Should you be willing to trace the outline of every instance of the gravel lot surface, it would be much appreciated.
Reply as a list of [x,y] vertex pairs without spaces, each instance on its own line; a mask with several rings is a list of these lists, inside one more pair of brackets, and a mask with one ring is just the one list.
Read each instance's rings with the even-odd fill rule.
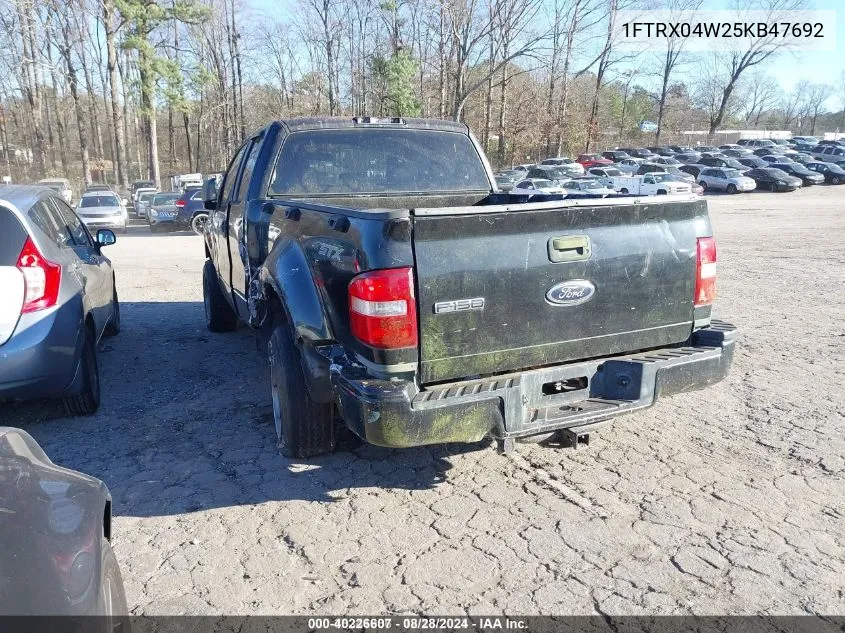
[[54,406],[39,404],[5,406],[0,423],[26,427],[57,463],[95,475],[108,483],[114,498],[114,542],[132,611],[137,614],[191,613],[230,614],[427,612],[444,614],[845,613],[845,361],[845,187],[817,187],[796,193],[708,196],[719,249],[719,296],[715,314],[740,326],[742,333],[730,379],[709,390],[667,399],[646,412],[623,417],[578,451],[522,444],[514,456],[499,455],[491,443],[391,451],[366,446],[299,464],[276,453],[265,364],[248,330],[218,336],[205,330],[201,294],[202,243],[193,234],[155,235],[137,226],[107,251],[116,265],[124,332],[104,344],[101,356],[103,403],[97,416],[66,418]]

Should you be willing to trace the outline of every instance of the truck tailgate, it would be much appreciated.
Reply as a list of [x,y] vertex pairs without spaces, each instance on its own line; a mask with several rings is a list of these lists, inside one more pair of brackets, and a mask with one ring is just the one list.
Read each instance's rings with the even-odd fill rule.
[[628,202],[599,206],[532,205],[524,210],[464,212],[452,214],[440,209],[435,216],[419,212],[412,221],[419,310],[421,378],[423,383],[447,381],[663,346],[685,341],[692,333],[697,237],[711,234],[704,200],[667,201],[645,204]]

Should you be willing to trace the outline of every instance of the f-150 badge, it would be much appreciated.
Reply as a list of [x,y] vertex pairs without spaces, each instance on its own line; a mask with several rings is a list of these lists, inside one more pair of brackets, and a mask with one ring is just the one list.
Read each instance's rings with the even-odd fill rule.
[[579,305],[585,303],[591,299],[595,292],[595,287],[590,281],[584,280],[569,280],[555,285],[546,292],[546,301],[553,305],[570,306]]
[[439,302],[434,304],[434,313],[439,314],[475,310],[484,310],[485,304],[485,298],[479,297],[477,298]]

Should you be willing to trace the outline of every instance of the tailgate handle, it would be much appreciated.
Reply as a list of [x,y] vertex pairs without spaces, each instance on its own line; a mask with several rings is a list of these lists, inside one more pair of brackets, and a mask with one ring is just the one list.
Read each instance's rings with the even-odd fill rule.
[[548,249],[549,257],[552,262],[565,262],[580,261],[589,259],[591,255],[591,246],[590,237],[583,235],[572,235],[550,238],[548,245]]

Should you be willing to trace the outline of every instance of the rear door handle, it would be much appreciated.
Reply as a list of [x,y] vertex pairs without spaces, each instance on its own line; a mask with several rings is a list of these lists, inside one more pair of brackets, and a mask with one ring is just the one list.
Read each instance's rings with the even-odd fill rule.
[[548,253],[550,261],[557,263],[562,262],[582,261],[590,258],[591,254],[591,242],[589,237],[584,235],[566,235],[568,236],[553,237],[548,242]]

